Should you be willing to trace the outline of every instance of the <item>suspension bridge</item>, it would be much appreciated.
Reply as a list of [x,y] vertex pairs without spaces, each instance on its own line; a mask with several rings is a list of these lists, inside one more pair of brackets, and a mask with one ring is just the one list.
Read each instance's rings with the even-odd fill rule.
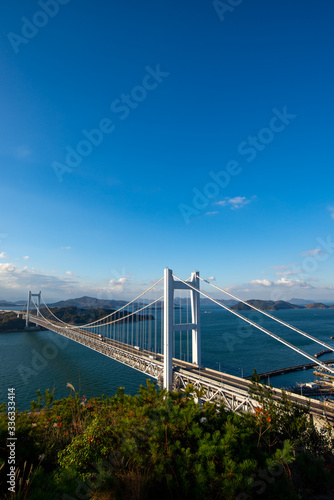
[[[323,363],[313,356],[275,334],[237,311],[233,310],[201,289],[201,282],[247,305],[252,309],[291,329],[328,349],[333,348],[326,343],[268,313],[253,306],[213,283],[200,277],[199,272],[193,272],[189,278],[184,280],[174,275],[171,269],[165,268],[164,276],[133,300],[102,318],[83,325],[74,325],[66,322],[57,317],[44,301],[41,292],[35,294],[29,291],[26,310],[22,313],[28,328],[30,323],[43,327],[132,368],[157,380],[158,384],[168,390],[184,391],[189,384],[199,390],[203,401],[216,401],[233,411],[255,411],[259,404],[250,393],[252,383],[248,380],[202,366],[201,349],[200,297],[204,297],[279,342],[320,366],[322,370],[334,374],[334,368]],[[327,418],[334,420],[334,410],[329,408],[329,404],[290,393],[289,398],[296,403],[310,404],[310,413],[315,417],[322,417],[325,413]],[[273,397],[278,400],[283,396],[280,389],[272,388]]]

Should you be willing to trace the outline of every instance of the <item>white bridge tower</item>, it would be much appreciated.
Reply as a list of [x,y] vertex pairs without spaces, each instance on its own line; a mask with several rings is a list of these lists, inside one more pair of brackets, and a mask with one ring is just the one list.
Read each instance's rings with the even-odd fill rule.
[[[173,349],[173,331],[183,331],[192,330],[192,364],[201,365],[201,345],[200,322],[200,300],[199,287],[199,271],[193,272],[190,279],[187,283],[180,281],[174,279],[172,270],[165,268],[164,273],[164,362],[163,387],[168,390],[172,390],[173,376],[173,367],[172,363]],[[191,323],[174,324],[173,314],[174,310],[174,290],[186,290],[190,291],[191,303]],[[186,284],[189,283],[191,287]],[[198,291],[194,290],[195,287]]]
[[37,305],[36,303],[37,311],[37,316],[40,316],[40,307],[41,295],[41,291],[37,294],[32,294],[31,290],[30,292],[29,290],[28,295],[27,307],[26,322],[26,328],[28,327],[29,323],[29,317],[31,302],[31,298],[33,297],[37,297]]

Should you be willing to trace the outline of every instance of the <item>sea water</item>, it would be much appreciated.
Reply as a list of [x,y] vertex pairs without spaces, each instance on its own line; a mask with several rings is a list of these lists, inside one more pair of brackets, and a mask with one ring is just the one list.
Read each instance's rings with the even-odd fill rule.
[[[40,389],[43,394],[46,389],[55,389],[55,395],[57,399],[68,396],[71,390],[66,384],[72,384],[81,397],[110,396],[114,394],[119,386],[124,387],[127,394],[136,394],[140,385],[146,385],[147,376],[85,347],[66,339],[51,331],[25,331],[14,333],[0,333],[0,403],[6,401],[9,386],[15,388],[17,406],[19,410],[30,409],[30,401],[36,398],[36,390]],[[310,362],[298,353],[216,305],[203,306],[201,316],[202,356],[202,365],[207,367],[234,375],[246,377],[251,375],[255,368],[258,373]],[[334,335],[334,309],[296,309],[270,312],[272,315],[304,331],[334,347],[334,341],[329,338]],[[242,312],[242,314],[311,355],[321,351],[324,347],[256,312]],[[309,382],[314,380],[313,369],[274,377],[269,381],[276,387],[289,387],[298,382]],[[321,360],[334,359],[334,353],[324,355]],[[188,356],[189,352],[183,352],[181,356]]]

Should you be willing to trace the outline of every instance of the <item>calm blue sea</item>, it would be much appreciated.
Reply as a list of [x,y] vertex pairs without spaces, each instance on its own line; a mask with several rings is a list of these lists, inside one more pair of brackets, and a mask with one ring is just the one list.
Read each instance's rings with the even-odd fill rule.
[[[52,332],[41,332],[37,331],[0,334],[0,402],[6,401],[8,387],[14,387],[16,391],[16,399],[19,410],[28,409],[37,389],[45,390],[55,388],[55,395],[57,399],[68,396],[70,390],[65,386],[69,381],[78,392],[88,398],[103,395],[113,395],[119,386],[125,387],[125,391],[130,394],[136,394],[140,384],[146,384],[147,376],[64,338]],[[205,306],[201,316],[202,334],[202,365],[238,376],[247,376],[252,374],[254,369],[259,373],[271,370],[309,362],[297,353],[227,312],[216,306]],[[329,340],[334,334],[334,309],[310,309],[308,310],[287,310],[270,313],[274,315],[334,347],[334,340]],[[242,313],[312,355],[320,351],[323,347],[300,335],[255,312]],[[298,382],[314,381],[313,370],[309,370],[272,378],[271,383],[277,387],[288,387]],[[334,353],[325,355],[321,359],[334,359]]]

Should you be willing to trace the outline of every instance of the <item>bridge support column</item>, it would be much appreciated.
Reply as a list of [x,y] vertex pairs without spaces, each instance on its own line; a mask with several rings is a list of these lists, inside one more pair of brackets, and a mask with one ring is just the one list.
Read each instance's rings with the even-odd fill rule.
[[[200,294],[192,289],[190,289],[191,299],[191,303],[192,323],[198,326],[197,328],[192,330],[192,361],[194,364],[201,365],[201,345],[200,322]],[[193,286],[199,290],[199,272],[193,272],[190,281]]]
[[[192,330],[192,362],[197,365],[201,365],[201,348],[200,325],[200,308],[199,285],[199,274],[197,271],[192,273],[191,278],[189,282],[185,282],[174,280],[172,270],[166,268],[164,271],[164,364],[163,387],[168,390],[172,390],[173,378],[173,367],[172,363],[173,353],[173,331],[181,331]],[[190,291],[191,299],[191,308],[192,318],[191,323],[174,324],[174,290],[183,290]],[[188,283],[197,290],[191,288]]]
[[27,328],[29,324],[29,315],[30,311],[31,295],[31,291],[29,291],[28,294],[27,306],[26,323],[25,325],[26,327]]
[[164,271],[164,364],[163,387],[168,390],[172,390],[173,374],[172,362],[173,348],[172,342],[173,334],[173,318],[174,298],[174,294],[172,270],[166,268]]

